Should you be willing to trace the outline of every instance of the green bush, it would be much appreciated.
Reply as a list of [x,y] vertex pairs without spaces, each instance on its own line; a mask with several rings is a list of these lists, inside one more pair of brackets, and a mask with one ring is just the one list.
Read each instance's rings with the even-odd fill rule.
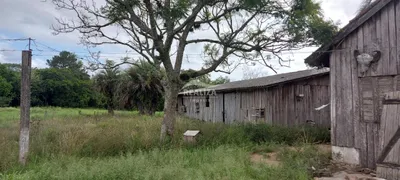
[[243,126],[245,133],[251,141],[255,143],[272,142],[283,144],[292,145],[296,143],[296,142],[323,143],[329,142],[330,138],[330,134],[327,128],[309,127],[291,127],[273,126],[265,124],[251,124]]

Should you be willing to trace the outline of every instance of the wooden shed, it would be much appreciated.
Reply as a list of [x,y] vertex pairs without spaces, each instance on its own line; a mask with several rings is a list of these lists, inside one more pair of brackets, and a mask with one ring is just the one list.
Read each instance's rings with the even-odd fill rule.
[[[358,15],[334,37],[333,41],[322,46],[304,61],[309,65],[321,67],[330,67],[331,111],[332,127],[331,125],[333,157],[337,160],[360,165],[364,167],[374,168],[379,164],[383,166],[390,164],[400,168],[400,151],[398,143],[386,158],[384,151],[388,150],[389,142],[398,128],[400,119],[393,107],[396,101],[392,99],[384,103],[388,95],[400,90],[400,0],[377,0]],[[386,107],[392,111],[381,111]]]
[[313,124],[325,127],[330,127],[329,90],[329,69],[319,69],[307,70],[264,77],[255,79],[232,82],[203,89],[181,92],[178,97],[178,109],[180,113],[192,118],[212,122],[222,122],[227,124],[252,122],[253,123],[266,123],[285,126],[292,126],[308,124]]

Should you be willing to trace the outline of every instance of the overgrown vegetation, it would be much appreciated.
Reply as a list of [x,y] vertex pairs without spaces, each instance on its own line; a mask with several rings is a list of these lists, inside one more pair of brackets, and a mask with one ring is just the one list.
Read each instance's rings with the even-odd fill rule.
[[[90,77],[86,69],[76,55],[70,52],[63,51],[51,59],[47,61],[48,68],[32,69],[31,94],[31,105],[43,107],[47,106],[75,108],[106,108],[111,115],[114,109],[133,109],[138,110],[143,114],[154,114],[154,111],[163,111],[163,98],[161,81],[162,77],[153,70],[151,72],[152,65],[145,62],[137,66],[131,67],[127,69],[120,69],[113,61],[107,60],[105,68],[96,72],[93,77]],[[20,103],[20,75],[21,67],[17,64],[0,64],[0,107],[18,107]]]
[[[0,113],[0,145],[1,149],[0,154],[0,171],[5,179],[147,179],[186,179],[190,178],[203,179],[248,179],[308,179],[312,176],[307,169],[307,164],[311,164],[316,167],[326,156],[320,157],[317,150],[309,150],[293,154],[289,151],[282,151],[282,162],[289,161],[282,167],[271,167],[251,163],[248,156],[253,152],[269,151],[290,145],[301,146],[305,144],[326,142],[330,139],[327,130],[315,128],[292,128],[274,127],[267,125],[235,125],[213,124],[181,118],[177,121],[177,135],[171,141],[160,145],[159,138],[159,129],[163,114],[158,112],[153,116],[143,116],[136,112],[130,112],[116,111],[115,116],[109,116],[106,110],[47,108],[33,108],[32,113],[30,157],[28,167],[22,168],[17,165],[18,147],[18,108],[1,108]],[[187,144],[183,141],[182,134],[189,129],[198,129],[202,132],[196,145]],[[296,160],[294,165],[291,159]]]

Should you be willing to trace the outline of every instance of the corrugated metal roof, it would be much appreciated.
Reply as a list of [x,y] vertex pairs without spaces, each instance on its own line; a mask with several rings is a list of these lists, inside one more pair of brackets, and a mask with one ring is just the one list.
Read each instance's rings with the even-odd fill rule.
[[288,82],[320,75],[329,74],[329,68],[322,68],[320,69],[316,69],[306,70],[288,73],[285,73],[269,76],[254,79],[246,80],[236,81],[224,84],[222,84],[205,88],[182,92],[179,94],[184,94],[191,93],[209,91],[229,91],[246,89],[273,86],[282,83]]

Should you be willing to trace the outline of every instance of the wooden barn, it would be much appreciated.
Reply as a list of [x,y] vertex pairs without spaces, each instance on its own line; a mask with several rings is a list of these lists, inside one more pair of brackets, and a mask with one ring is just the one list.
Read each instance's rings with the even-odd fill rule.
[[301,71],[264,77],[260,78],[233,82],[215,86],[205,89],[201,89],[183,92],[178,96],[178,109],[180,113],[192,118],[212,122],[221,122],[229,124],[234,123],[244,123],[248,122],[257,123],[268,123],[276,125],[289,126],[303,125],[309,123],[325,127],[330,127],[329,90],[329,69],[318,69]]
[[355,18],[336,35],[331,43],[322,46],[304,61],[309,65],[321,67],[330,67],[331,107],[331,113],[332,125],[331,125],[333,157],[337,160],[373,168],[378,167],[378,174],[389,179],[395,179],[391,175],[399,176],[400,158],[400,147],[397,141],[400,134],[397,130],[400,124],[400,109],[398,96],[400,89],[400,0],[377,0]]

